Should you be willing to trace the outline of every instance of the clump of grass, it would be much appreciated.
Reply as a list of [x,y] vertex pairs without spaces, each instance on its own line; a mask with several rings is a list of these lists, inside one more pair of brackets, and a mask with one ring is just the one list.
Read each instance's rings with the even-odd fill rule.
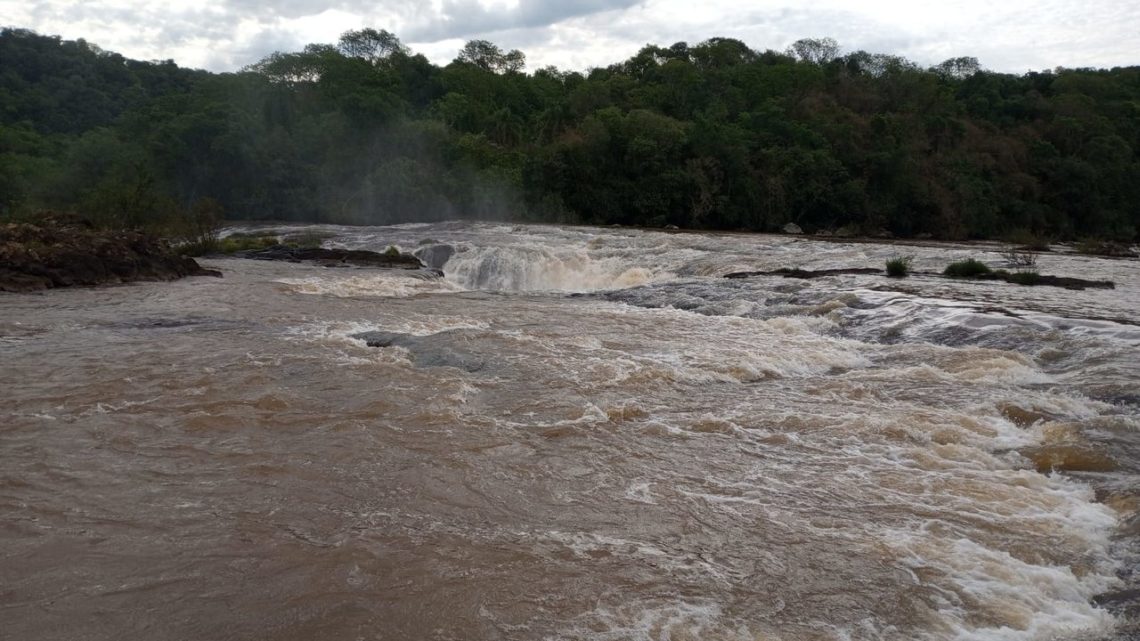
[[401,255],[401,253],[397,247],[393,245],[389,245],[384,254],[385,256],[392,257],[397,257]]
[[886,261],[886,272],[889,277],[900,278],[908,277],[910,270],[913,260],[913,256],[904,256],[891,258]]
[[945,268],[943,275],[954,278],[975,278],[990,274],[991,272],[990,268],[982,262],[971,258],[952,263]]
[[181,245],[177,249],[179,253],[190,256],[201,256],[211,254],[231,254],[241,251],[263,249],[279,244],[277,236],[264,236],[232,235],[221,239],[197,241]]

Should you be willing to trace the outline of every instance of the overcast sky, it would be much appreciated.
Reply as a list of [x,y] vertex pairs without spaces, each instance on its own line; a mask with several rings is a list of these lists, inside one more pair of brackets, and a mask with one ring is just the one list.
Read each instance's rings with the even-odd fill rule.
[[163,0],[0,0],[0,25],[26,28],[71,39],[82,37],[105,48],[138,59],[173,59],[181,65],[220,71],[235,70],[276,50],[294,51],[311,42],[333,43],[342,31],[364,27],[384,28],[395,33],[414,50],[443,65],[453,59],[465,40],[479,38],[526,52],[529,70],[548,65],[576,69],[607,65],[630,57],[645,44],[695,43],[713,36],[735,37],[756,49],[782,50],[799,38],[831,36],[847,51],[860,50],[901,55],[926,66],[963,54],[977,57],[985,68],[1015,73],[1058,67],[1140,65],[1140,0],[949,0],[931,3],[918,0],[750,0],[432,0],[424,3],[411,0]]

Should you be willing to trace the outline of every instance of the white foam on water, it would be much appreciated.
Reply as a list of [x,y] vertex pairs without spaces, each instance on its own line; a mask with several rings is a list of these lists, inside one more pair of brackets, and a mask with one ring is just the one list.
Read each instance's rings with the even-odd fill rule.
[[726,629],[722,622],[722,608],[712,600],[690,598],[662,604],[633,604],[617,607],[601,607],[581,616],[565,630],[553,636],[555,640],[596,641],[756,641],[762,639],[769,641],[770,637],[759,637],[742,626],[734,630]]
[[439,278],[424,278],[402,274],[379,273],[375,274],[344,276],[336,275],[276,280],[296,293],[312,295],[329,295],[339,297],[394,297],[399,298],[425,294],[451,293],[463,291],[463,288],[448,280]]
[[[1116,622],[1110,613],[1091,604],[1092,597],[1120,585],[1115,573],[1118,564],[1109,557],[1110,534],[1119,517],[1109,507],[1095,502],[1089,486],[1060,476],[1049,477],[1025,470],[994,471],[1007,482],[1004,491],[999,478],[978,475],[977,487],[1011,493],[985,498],[984,502],[938,507],[942,519],[956,512],[989,519],[991,527],[1017,535],[1019,529],[1048,535],[1059,545],[1083,557],[1072,567],[1025,560],[966,536],[950,537],[944,526],[932,529],[930,523],[905,529],[883,528],[875,534],[896,558],[927,586],[941,591],[937,613],[951,632],[949,636],[931,633],[923,638],[998,641],[1039,641],[1047,639],[1084,639],[1111,631]],[[960,490],[948,483],[938,489],[941,501],[961,491],[972,497],[968,484]],[[966,480],[961,471],[949,470],[955,484]]]
[[98,402],[91,408],[79,413],[79,416],[89,416],[93,414],[106,414],[120,412],[136,407],[146,406],[161,400],[162,397],[155,397],[138,401],[131,401],[127,400],[117,403],[108,403]]
[[1038,641],[1050,639],[1085,639],[1112,631],[1116,621],[1110,613],[1091,604],[1090,600],[1093,595],[1117,586],[1118,582],[1109,570],[1079,574],[1067,567],[1029,564],[1003,551],[990,549],[968,539],[954,540],[931,538],[918,541],[906,533],[897,532],[884,535],[885,543],[904,554],[904,562],[914,571],[942,573],[947,579],[938,613],[952,632],[948,638],[973,641]]
[[446,331],[467,329],[478,330],[488,330],[491,326],[487,322],[458,316],[436,315],[409,315],[405,317],[390,317],[377,320],[333,321],[317,321],[289,328],[285,333],[286,337],[297,339],[314,341],[337,345],[364,346],[364,342],[352,335],[375,331],[381,331],[418,336],[427,336]]
[[625,492],[625,496],[628,500],[649,505],[656,505],[657,503],[652,490],[652,482],[638,482],[630,485]]
[[662,342],[660,350],[637,355],[625,354],[617,356],[632,367],[614,377],[616,383],[647,377],[694,382],[753,382],[770,378],[813,376],[835,371],[865,368],[872,365],[864,343],[821,336],[823,329],[833,326],[831,321],[817,317],[785,317],[763,320],[726,316],[704,316],[687,311],[671,309],[646,309],[617,304],[597,304],[598,314],[640,317],[641,321],[656,322],[666,320],[678,323],[679,335],[675,341]]

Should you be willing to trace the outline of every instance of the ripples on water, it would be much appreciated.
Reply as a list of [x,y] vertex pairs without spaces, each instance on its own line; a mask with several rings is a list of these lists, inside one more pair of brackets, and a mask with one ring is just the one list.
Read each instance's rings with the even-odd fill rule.
[[[1041,272],[1115,280],[1118,289],[1077,292],[994,283],[962,285],[923,274],[900,282],[872,276],[725,280],[723,273],[763,269],[879,266],[894,254],[914,254],[918,271],[936,271],[953,259],[980,255],[996,266],[1001,257],[982,248],[833,244],[767,236],[674,234],[608,229],[446,224],[333,229],[332,245],[380,250],[393,243],[410,250],[426,237],[456,247],[439,281],[397,273],[235,260],[211,261],[227,278],[0,297],[0,353],[3,357],[0,628],[20,639],[357,639],[1011,639],[1133,639],[1135,613],[1140,381],[1140,263],[1043,255]],[[391,347],[370,348],[353,336],[373,330],[404,336]]]

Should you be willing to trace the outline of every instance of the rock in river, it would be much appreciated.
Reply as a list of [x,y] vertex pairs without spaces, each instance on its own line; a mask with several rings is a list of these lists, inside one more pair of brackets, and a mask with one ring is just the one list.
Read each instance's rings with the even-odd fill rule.
[[471,373],[483,370],[487,364],[486,359],[470,350],[472,330],[449,330],[424,336],[382,331],[372,331],[355,334],[351,338],[362,340],[370,347],[401,347],[409,350],[416,367],[454,367]]
[[438,243],[419,247],[412,253],[428,267],[434,269],[441,269],[455,253],[455,248],[451,245]]
[[311,261],[326,265],[352,265],[366,267],[406,269],[421,269],[425,265],[417,258],[409,254],[393,253],[381,253],[365,250],[353,250],[334,248],[310,247],[294,247],[283,245],[276,245],[268,248],[241,252],[234,255],[252,259],[288,261],[292,262]]
[[73,216],[51,215],[32,223],[11,223],[0,226],[0,291],[23,292],[62,287],[90,286],[138,281],[172,280],[188,276],[206,275],[221,276],[220,272],[202,268],[194,259],[175,253],[165,241],[143,232],[123,230],[97,230],[88,222]]

